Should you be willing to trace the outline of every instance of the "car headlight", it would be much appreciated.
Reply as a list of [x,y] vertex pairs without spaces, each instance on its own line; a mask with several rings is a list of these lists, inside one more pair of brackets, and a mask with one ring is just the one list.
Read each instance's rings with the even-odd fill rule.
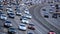
[[9,25],[12,26],[12,24]]

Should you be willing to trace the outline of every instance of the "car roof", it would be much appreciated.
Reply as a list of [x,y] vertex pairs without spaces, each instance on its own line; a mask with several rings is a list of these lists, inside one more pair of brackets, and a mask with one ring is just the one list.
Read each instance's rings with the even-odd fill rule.
[[33,26],[35,25],[31,23],[29,25]]

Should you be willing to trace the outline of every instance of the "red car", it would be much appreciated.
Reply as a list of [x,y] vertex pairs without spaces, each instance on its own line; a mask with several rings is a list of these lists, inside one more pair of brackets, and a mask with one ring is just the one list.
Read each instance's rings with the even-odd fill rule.
[[52,31],[47,34],[56,34],[56,33]]
[[29,24],[28,29],[35,30],[35,28],[33,24]]

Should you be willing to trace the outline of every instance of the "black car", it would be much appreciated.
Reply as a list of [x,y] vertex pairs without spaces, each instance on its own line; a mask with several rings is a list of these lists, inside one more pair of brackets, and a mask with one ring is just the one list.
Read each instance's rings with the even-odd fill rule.
[[53,14],[52,17],[53,18],[57,18],[57,14]]
[[12,27],[8,29],[8,34],[16,34],[16,29]]
[[15,16],[15,14],[14,13],[10,13],[8,14],[10,18],[14,18]]
[[45,18],[49,18],[49,16],[48,15],[44,15]]
[[4,26],[10,28],[8,27],[12,27],[12,25],[11,21],[9,21],[7,20],[4,24]]
[[57,4],[55,5],[56,9],[59,9],[59,5]]

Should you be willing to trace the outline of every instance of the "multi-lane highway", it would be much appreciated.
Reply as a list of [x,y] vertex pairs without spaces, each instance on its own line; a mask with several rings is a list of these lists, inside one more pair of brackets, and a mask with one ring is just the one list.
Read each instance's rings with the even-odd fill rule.
[[[56,27],[49,22],[44,19],[44,17],[42,17],[40,9],[43,7],[47,6],[49,4],[47,3],[41,3],[43,4],[36,5],[29,8],[29,10],[33,18],[30,20],[29,20],[31,24],[32,22],[35,26],[35,29],[37,30],[32,30],[28,29],[25,31],[18,30],[18,25],[22,22],[20,20],[21,16],[18,16],[15,14],[15,18],[13,19],[8,17],[7,12],[5,9],[7,8],[7,5],[4,5],[3,10],[2,12],[6,14],[8,18],[8,21],[9,19],[12,23],[14,28],[15,26],[17,33],[15,34],[27,34],[28,32],[32,32],[34,34],[48,34],[49,31],[53,31],[57,34],[60,34],[60,29]],[[0,24],[1,22],[0,26],[1,26],[0,32],[5,33],[7,34],[8,28],[6,28],[3,26],[5,22],[6,21],[0,20]],[[13,13],[17,12],[14,10],[16,6],[14,5],[12,5],[13,12],[15,12]]]
[[47,5],[47,3],[45,4],[41,4],[32,8],[30,8],[30,12],[35,20],[38,22],[36,23],[43,24],[41,25],[49,31],[53,31],[57,33],[55,34],[59,34],[60,32],[60,30],[54,26],[52,25],[43,18],[40,13],[40,10],[42,7]]

